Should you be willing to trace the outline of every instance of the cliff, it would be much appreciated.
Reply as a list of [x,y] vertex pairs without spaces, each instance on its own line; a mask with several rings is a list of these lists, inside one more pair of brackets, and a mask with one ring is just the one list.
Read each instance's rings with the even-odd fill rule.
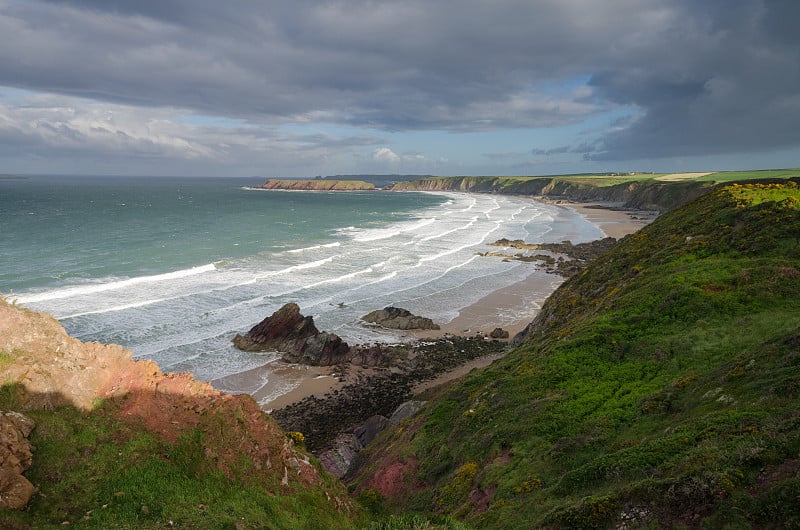
[[317,179],[313,180],[269,179],[263,185],[256,188],[271,190],[315,191],[376,191],[375,185],[367,182],[355,180],[337,180]]
[[420,413],[386,431],[362,454],[361,470],[349,479],[358,496],[383,509],[432,511],[456,516],[479,528],[560,528],[705,527],[787,528],[800,526],[800,319],[800,178],[781,182],[721,186],[678,209],[669,212],[614,247],[564,284],[549,298],[516,347],[505,358],[434,395]]
[[433,177],[395,184],[392,189],[398,191],[455,191],[510,194],[536,196],[580,202],[615,202],[627,208],[652,210],[665,212],[704,194],[713,186],[712,182],[705,181],[679,182],[670,182],[654,180],[648,177],[627,178],[585,177]]
[[[45,314],[24,310],[0,300],[0,411],[13,420],[21,413],[36,425],[29,434],[33,461],[25,476],[36,492],[21,512],[0,509],[0,528],[52,527],[66,522],[93,527],[121,528],[204,527],[352,527],[355,507],[340,484],[323,472],[317,461],[275,424],[250,397],[223,394],[185,374],[163,374],[153,362],[132,360],[131,352],[119,346],[81,342],[67,335],[58,322]],[[2,440],[16,443],[5,455],[18,461],[27,459],[24,444],[4,422]]]

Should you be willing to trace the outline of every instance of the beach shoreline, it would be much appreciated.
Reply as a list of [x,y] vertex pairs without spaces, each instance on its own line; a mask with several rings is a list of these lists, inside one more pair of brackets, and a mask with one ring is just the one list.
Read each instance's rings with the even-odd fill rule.
[[[452,335],[460,336],[487,335],[499,327],[508,332],[510,339],[524,329],[534,317],[547,297],[563,282],[563,278],[554,274],[537,274],[532,264],[530,275],[520,282],[488,292],[476,302],[461,309],[456,317],[449,322],[440,324],[441,330],[405,332],[399,336],[402,341],[432,340]],[[244,393],[247,389],[258,388],[250,394],[266,412],[279,409],[308,397],[319,398],[361,378],[375,373],[375,369],[349,365],[345,375],[337,373],[337,367],[324,367],[290,364],[278,359],[251,370],[211,381],[215,387],[230,393]],[[576,212],[598,227],[606,237],[622,238],[644,226],[656,217],[654,212],[623,209],[612,203],[580,203],[535,197],[534,200]],[[491,359],[477,359],[415,387],[412,393],[418,393],[463,375],[473,368],[486,366],[498,357],[493,355]]]

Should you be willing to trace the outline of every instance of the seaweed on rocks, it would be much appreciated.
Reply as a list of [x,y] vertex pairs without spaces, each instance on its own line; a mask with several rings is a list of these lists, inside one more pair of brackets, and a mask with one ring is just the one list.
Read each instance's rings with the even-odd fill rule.
[[401,404],[410,399],[413,385],[431,379],[468,361],[503,351],[507,345],[503,342],[486,340],[481,334],[471,337],[449,336],[429,341],[421,341],[409,347],[408,359],[389,370],[360,378],[356,383],[350,383],[319,398],[312,396],[272,412],[273,416],[282,428],[288,431],[298,431],[304,434],[307,448],[314,453],[330,448],[338,434],[351,431],[373,415],[389,416]]
[[510,255],[499,252],[488,252],[479,254],[486,257],[500,257],[507,261],[540,262],[544,263],[547,272],[568,278],[582,271],[593,259],[607,252],[616,244],[617,240],[611,237],[601,239],[585,243],[574,244],[570,241],[564,241],[560,243],[541,243],[537,244],[527,243],[522,240],[509,240],[505,238],[499,240],[489,245],[528,251],[538,250],[550,252],[554,255],[542,254],[533,255],[520,253]]

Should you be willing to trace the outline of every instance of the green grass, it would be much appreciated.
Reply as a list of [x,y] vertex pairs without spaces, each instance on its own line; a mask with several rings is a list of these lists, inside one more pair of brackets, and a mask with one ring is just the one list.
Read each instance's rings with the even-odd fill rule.
[[782,179],[800,176],[800,168],[791,168],[789,169],[757,170],[743,171],[733,171],[717,172],[695,179],[699,181],[723,183],[760,179]]
[[471,530],[471,526],[452,518],[433,515],[429,516],[415,513],[406,513],[408,514],[384,516],[370,522],[363,530]]
[[[385,435],[383,444],[405,445],[400,454],[419,460],[419,476],[407,477],[416,496],[386,501],[400,509],[434,510],[460,517],[480,528],[539,527],[607,527],[628,519],[644,526],[695,526],[695,513],[710,527],[763,525],[789,527],[800,526],[800,505],[791,500],[799,487],[800,419],[800,191],[795,180],[782,184],[746,184],[724,187],[662,217],[597,260],[583,273],[564,283],[542,308],[534,334],[504,359],[448,391],[431,406],[420,428]],[[481,508],[474,502],[481,492],[492,492]],[[477,464],[474,475],[466,476],[464,465]]]
[[8,353],[4,352],[0,352],[0,371],[4,370],[13,363],[16,356],[15,352]]
[[[37,423],[30,439],[35,448],[32,468],[25,475],[39,489],[23,512],[0,510],[0,528],[56,528],[67,520],[74,526],[85,528],[243,528],[306,529],[353,528],[354,520],[336,510],[321,488],[282,487],[278,478],[252,472],[252,462],[243,460],[224,475],[206,455],[207,448],[213,446],[202,424],[196,429],[188,431],[177,442],[169,442],[155,436],[141,427],[120,421],[114,403],[105,403],[89,413],[65,406],[54,410],[24,411]],[[5,385],[0,393],[0,410],[18,408],[21,389],[15,385]]]

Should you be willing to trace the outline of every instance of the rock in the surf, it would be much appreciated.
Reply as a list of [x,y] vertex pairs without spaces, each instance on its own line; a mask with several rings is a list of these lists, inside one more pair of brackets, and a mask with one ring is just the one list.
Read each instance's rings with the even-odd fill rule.
[[405,330],[438,330],[441,328],[429,318],[414,315],[407,310],[390,306],[380,310],[373,311],[362,317],[362,320],[387,328]]
[[234,346],[245,351],[277,351],[282,353],[284,361],[314,365],[333,365],[347,360],[350,349],[347,343],[335,334],[322,332],[317,329],[311,316],[303,316],[298,305],[294,303],[288,303],[252,328],[244,335],[237,334],[233,340]]

